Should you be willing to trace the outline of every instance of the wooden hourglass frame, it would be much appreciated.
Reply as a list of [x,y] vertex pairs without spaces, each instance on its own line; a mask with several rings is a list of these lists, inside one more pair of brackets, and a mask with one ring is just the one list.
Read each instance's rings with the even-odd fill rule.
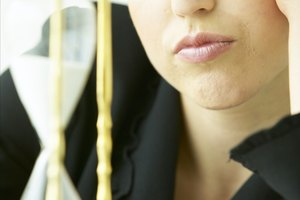
[[[97,200],[112,200],[110,179],[112,170],[110,162],[112,147],[111,131],[112,123],[110,108],[112,99],[112,48],[111,13],[111,4],[109,0],[98,0],[97,21],[97,93],[98,113],[97,128],[98,132],[97,147],[98,162],[97,171],[98,179],[97,196]],[[51,79],[53,84],[51,96],[52,108],[52,115],[51,115],[53,123],[51,127],[51,131],[52,133],[50,142],[53,149],[49,162],[47,174],[46,200],[55,199],[62,199],[63,194],[60,180],[65,154],[65,145],[64,132],[61,117],[62,69],[63,64],[62,45],[63,18],[61,10],[62,8],[62,0],[55,0],[55,11],[50,20],[50,43],[49,47],[50,57],[52,61],[52,68]]]

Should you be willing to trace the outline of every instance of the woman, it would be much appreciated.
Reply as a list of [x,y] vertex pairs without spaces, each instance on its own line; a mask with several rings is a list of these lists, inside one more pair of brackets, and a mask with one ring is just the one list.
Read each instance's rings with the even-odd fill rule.
[[[173,86],[179,91],[185,124],[177,163],[175,199],[229,199],[237,189],[250,175],[249,171],[233,162],[228,162],[228,151],[252,133],[273,126],[277,121],[290,113],[290,106],[294,109],[294,113],[299,112],[299,96],[296,102],[290,101],[298,105],[290,105],[289,93],[288,65],[290,56],[290,67],[299,74],[300,61],[296,55],[300,50],[300,40],[296,35],[300,34],[300,1],[260,0],[251,1],[211,0],[168,0],[152,1],[130,0],[129,5],[133,21],[148,55],[155,69]],[[299,95],[300,91],[296,91],[296,84],[291,81],[291,94]],[[232,152],[233,158],[238,159],[235,155],[243,147],[239,147]],[[275,129],[269,131],[268,135],[274,138],[276,133]],[[298,142],[300,132],[299,125],[289,132],[298,131]],[[288,55],[288,39],[290,39],[290,55]],[[273,176],[280,177],[274,169]],[[295,74],[291,74],[293,79],[298,79]],[[258,136],[252,142],[257,144]],[[272,143],[272,138],[264,143]],[[277,188],[277,193],[284,192]],[[270,182],[271,187],[277,187]],[[273,166],[263,165],[264,168]]]
[[[296,89],[299,73],[299,38],[300,0],[246,0],[242,1],[228,0],[129,0],[129,7],[134,24],[152,64],[167,82],[152,70],[132,29],[126,8],[122,6],[113,6],[114,26],[114,96],[112,113],[114,124],[113,133],[114,147],[112,159],[113,170],[112,181],[113,199],[147,200],[188,199],[219,199],[254,200],[282,199],[293,200],[300,199],[300,157],[298,157],[300,137],[299,98],[299,93]],[[8,121],[1,124],[0,171],[6,171],[0,180],[0,196],[4,199],[18,199],[25,185],[39,150],[38,142],[16,94],[9,71],[1,77],[1,89],[6,95],[1,95],[1,119]],[[96,170],[97,160],[95,151],[96,113],[94,72],[93,72],[66,132],[67,148],[66,165],[69,173],[80,194],[83,199],[95,199],[96,189]],[[289,68],[292,73],[289,94]],[[230,159],[229,150],[232,158],[243,164],[245,167]],[[291,113],[296,115],[287,117]],[[13,127],[14,122],[19,124]]]
[[[300,20],[299,11],[299,1],[286,2],[282,1],[245,1],[241,2],[205,0],[201,1],[185,1],[181,0],[167,1],[148,1],[130,0],[129,7],[137,30],[150,59],[158,72],[181,93],[181,100],[185,122],[184,139],[181,145],[178,163],[175,198],[184,199],[188,196],[192,199],[216,199],[229,198],[249,174],[245,169],[233,163],[227,163],[229,149],[240,142],[245,137],[261,129],[273,126],[280,118],[290,114],[288,76],[288,39],[290,22],[290,37],[291,58],[290,63],[299,68],[299,59],[292,57],[293,53],[299,52],[299,39],[295,37],[299,29]],[[300,91],[290,91],[295,94]]]

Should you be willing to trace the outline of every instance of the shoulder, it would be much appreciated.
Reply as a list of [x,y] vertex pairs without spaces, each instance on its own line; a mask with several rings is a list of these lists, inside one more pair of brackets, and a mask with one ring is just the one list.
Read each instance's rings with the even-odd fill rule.
[[257,175],[271,188],[275,190],[279,194],[286,199],[300,199],[300,193],[299,189],[300,183],[300,155],[299,157],[300,149],[300,114],[292,116],[289,116],[283,119],[273,127],[255,134],[246,140],[240,145],[231,151],[231,157],[241,163],[246,167],[253,171]]

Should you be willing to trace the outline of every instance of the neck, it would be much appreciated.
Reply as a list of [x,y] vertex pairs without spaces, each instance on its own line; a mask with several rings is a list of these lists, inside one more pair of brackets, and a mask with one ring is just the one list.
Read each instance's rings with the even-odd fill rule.
[[276,123],[281,118],[289,114],[289,104],[288,71],[286,70],[270,83],[250,100],[236,107],[222,110],[213,110],[205,109],[186,97],[182,96],[182,104],[185,123],[185,132],[183,141],[180,148],[179,163],[178,167],[184,169],[192,168],[195,173],[201,177],[201,182],[211,183],[211,180],[227,180],[225,181],[217,181],[219,184],[232,182],[231,185],[236,186],[246,179],[251,173],[245,171],[241,166],[229,161],[229,157],[228,152],[248,136],[258,130],[270,127]]

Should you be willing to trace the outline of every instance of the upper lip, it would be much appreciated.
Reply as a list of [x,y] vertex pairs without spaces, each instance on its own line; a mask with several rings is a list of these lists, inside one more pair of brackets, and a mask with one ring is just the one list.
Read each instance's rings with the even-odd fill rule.
[[178,53],[179,52],[183,49],[188,48],[198,48],[204,45],[212,43],[225,42],[233,42],[234,40],[232,37],[228,36],[221,35],[212,33],[203,32],[193,35],[188,35],[181,39],[174,49],[174,53]]

